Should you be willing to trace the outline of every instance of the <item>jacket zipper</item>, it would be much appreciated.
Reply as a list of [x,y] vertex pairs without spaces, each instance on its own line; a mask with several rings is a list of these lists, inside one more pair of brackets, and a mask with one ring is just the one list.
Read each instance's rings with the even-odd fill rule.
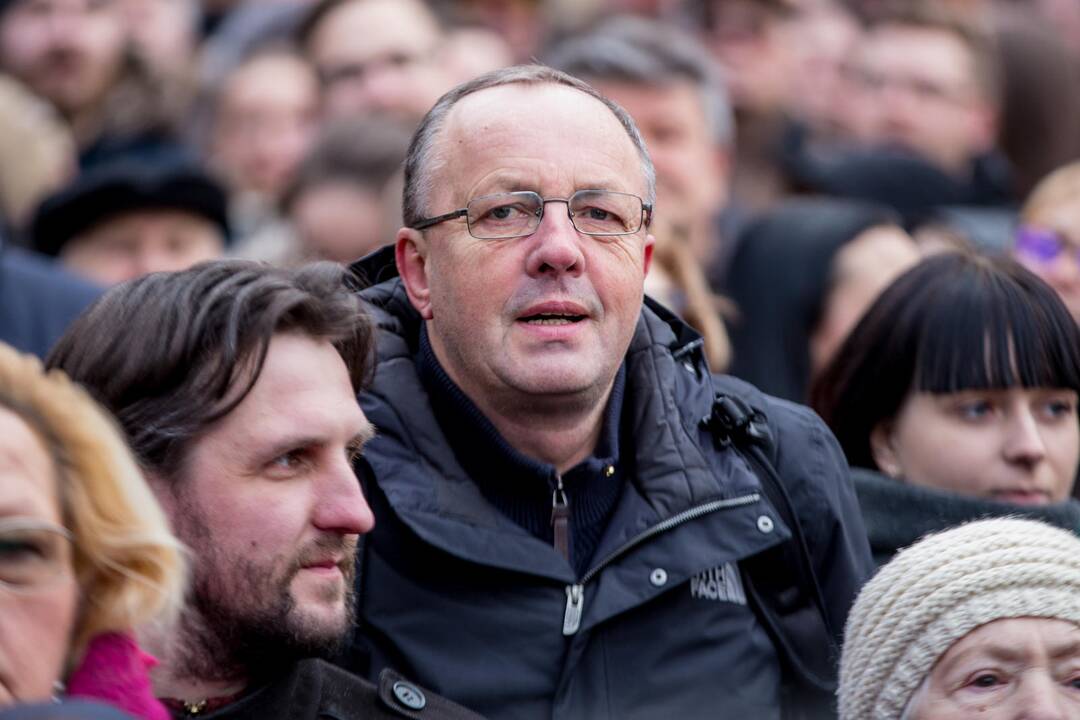
[[553,492],[551,522],[553,529],[553,544],[556,550],[569,562],[569,514],[568,499],[566,495],[561,474],[556,473],[556,487]]
[[578,582],[565,587],[567,599],[564,615],[563,634],[567,636],[575,634],[579,627],[583,611],[584,595],[584,586],[593,579],[607,566],[635,547],[648,540],[688,522],[720,510],[744,506],[758,502],[761,496],[757,492],[735,498],[716,500],[696,506],[671,517],[643,531],[608,555],[599,563],[583,575]]

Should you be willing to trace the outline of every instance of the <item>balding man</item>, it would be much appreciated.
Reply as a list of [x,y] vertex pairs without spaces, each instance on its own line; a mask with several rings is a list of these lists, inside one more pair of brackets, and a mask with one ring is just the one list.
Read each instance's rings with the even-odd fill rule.
[[[367,277],[380,283],[363,292],[379,324],[379,365],[373,387],[360,401],[380,434],[368,447],[364,468],[379,525],[365,540],[358,579],[360,632],[376,648],[372,672],[387,664],[406,669],[439,691],[489,716],[528,718],[780,718],[782,696],[808,687],[792,668],[806,659],[804,642],[823,650],[836,640],[854,593],[873,567],[841,453],[822,423],[805,409],[769,399],[746,386],[710,375],[696,334],[663,308],[643,299],[643,281],[652,257],[653,168],[640,135],[626,112],[577,79],[540,65],[492,72],[449,91],[428,113],[414,136],[406,166],[402,228],[393,247],[360,262]],[[745,440],[770,434],[775,464]],[[766,416],[738,416],[745,397]],[[775,471],[788,502],[773,504]],[[803,565],[785,564],[795,546],[802,547]]]

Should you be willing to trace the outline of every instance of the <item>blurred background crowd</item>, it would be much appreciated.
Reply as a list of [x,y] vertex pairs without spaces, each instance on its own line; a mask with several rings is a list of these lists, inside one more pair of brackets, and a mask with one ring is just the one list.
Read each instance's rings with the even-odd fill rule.
[[[813,406],[834,432],[850,465],[875,558],[880,564],[924,534],[990,514],[1025,514],[1080,533],[1077,474],[1080,461],[1080,94],[1080,0],[0,0],[0,341],[43,358],[75,317],[108,287],[157,271],[177,271],[219,257],[241,257],[291,269],[318,259],[348,264],[393,242],[401,221],[402,165],[417,123],[445,91],[484,72],[520,63],[541,62],[588,81],[627,110],[640,128],[656,167],[658,196],[651,229],[657,244],[645,290],[701,332],[710,368],[744,378],[771,395]],[[1050,480],[1036,491],[1003,490],[989,482],[1006,465],[1044,473]],[[986,431],[994,414],[1002,419],[1000,437],[951,432],[943,417]]]
[[628,109],[641,128],[658,169],[659,195],[653,230],[659,246],[647,289],[703,332],[712,366],[749,379],[771,393],[805,402],[809,384],[877,293],[920,256],[954,246],[1015,255],[1051,284],[1080,318],[1080,166],[1071,165],[1080,155],[1080,2],[1061,0],[477,0],[4,0],[0,5],[0,205],[4,247],[2,338],[40,355],[99,288],[157,270],[175,270],[225,254],[290,266],[317,258],[348,263],[392,241],[400,220],[400,169],[414,125],[443,91],[484,71],[536,59],[584,78]]

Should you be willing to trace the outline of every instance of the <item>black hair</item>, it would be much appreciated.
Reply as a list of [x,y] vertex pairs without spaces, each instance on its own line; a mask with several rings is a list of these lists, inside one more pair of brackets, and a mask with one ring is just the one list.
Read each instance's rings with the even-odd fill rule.
[[846,245],[872,227],[898,225],[900,219],[885,206],[835,198],[800,198],[788,200],[747,224],[740,234],[727,273],[725,293],[736,305],[738,316],[730,327],[734,356],[731,373],[777,397],[805,403],[811,376],[810,342],[826,308],[829,295],[836,282],[834,259]]
[[964,252],[950,252],[924,260],[899,277],[874,301],[811,389],[811,404],[835,433],[851,465],[876,469],[869,441],[871,433],[880,423],[894,418],[911,391],[944,394],[968,390],[1047,387],[1068,388],[1080,393],[1080,329],[1054,290],[1014,260],[1004,257],[986,257]]

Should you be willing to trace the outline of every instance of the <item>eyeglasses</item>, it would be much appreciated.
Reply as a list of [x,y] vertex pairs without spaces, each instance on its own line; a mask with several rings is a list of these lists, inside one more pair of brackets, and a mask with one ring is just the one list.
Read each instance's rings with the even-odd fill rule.
[[62,576],[65,569],[70,568],[72,536],[68,530],[47,522],[26,518],[16,517],[0,521],[0,589],[18,593],[30,593],[48,586]]
[[1066,249],[1072,252],[1076,261],[1080,264],[1080,246],[1060,232],[1031,226],[1021,226],[1017,231],[1015,238],[1015,249],[1018,254],[1031,261],[1038,264],[1049,264],[1055,261]]
[[553,202],[565,203],[570,221],[578,232],[594,236],[618,236],[634,234],[651,222],[652,206],[633,194],[602,190],[585,189],[576,192],[568,198],[544,198],[532,191],[509,192],[482,196],[471,199],[466,207],[449,213],[421,220],[413,225],[413,229],[421,230],[449,220],[465,217],[470,235],[479,239],[502,239],[528,236],[536,231],[542,221],[546,204]]

